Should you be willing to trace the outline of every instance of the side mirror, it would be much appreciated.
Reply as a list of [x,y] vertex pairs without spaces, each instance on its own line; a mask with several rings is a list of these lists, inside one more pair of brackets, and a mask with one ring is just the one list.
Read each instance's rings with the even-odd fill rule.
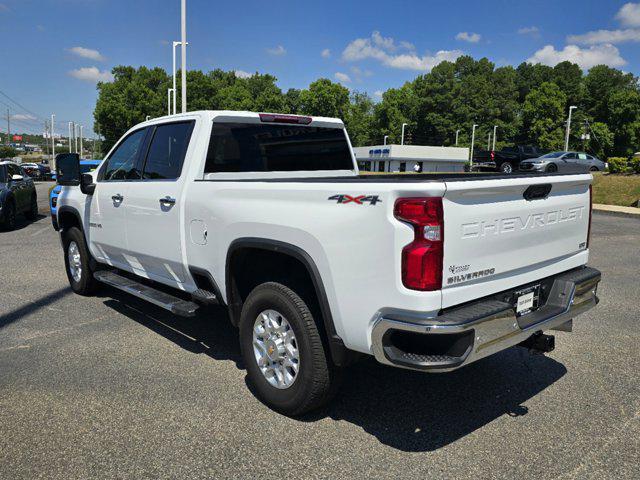
[[96,185],[93,181],[92,175],[86,173],[81,175],[80,184],[80,188],[83,194],[88,195],[93,195],[94,191],[95,191]]
[[22,175],[16,174],[14,175],[12,175],[11,180],[14,181],[20,181],[24,180],[24,177]]
[[56,181],[58,185],[67,186],[76,186],[80,185],[81,177],[79,159],[79,155],[75,153],[65,153],[56,155]]

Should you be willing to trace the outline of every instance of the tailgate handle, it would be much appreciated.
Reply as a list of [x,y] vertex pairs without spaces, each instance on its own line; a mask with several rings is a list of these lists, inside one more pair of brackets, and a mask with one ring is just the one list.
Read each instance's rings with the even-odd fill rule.
[[539,199],[543,199],[547,198],[552,188],[552,184],[541,184],[539,185],[532,185],[527,188],[524,192],[523,197],[528,201]]

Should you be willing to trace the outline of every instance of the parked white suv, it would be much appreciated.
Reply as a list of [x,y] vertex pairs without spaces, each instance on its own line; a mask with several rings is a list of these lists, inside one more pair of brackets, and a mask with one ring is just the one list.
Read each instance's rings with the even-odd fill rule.
[[262,402],[288,415],[298,415],[326,403],[334,391],[340,369],[362,354],[374,355],[381,363],[431,372],[450,371],[517,344],[544,351],[553,349],[553,338],[540,332],[556,328],[568,330],[574,316],[596,305],[600,272],[587,266],[590,223],[590,175],[468,174],[384,175],[360,176],[343,123],[339,119],[223,111],[202,111],[151,120],[133,127],[111,150],[95,173],[80,175],[77,157],[69,153],[57,156],[59,195],[57,214],[68,278],[75,293],[90,295],[101,281],[183,316],[193,315],[201,302],[227,305],[231,321],[239,328],[241,348],[250,380]]

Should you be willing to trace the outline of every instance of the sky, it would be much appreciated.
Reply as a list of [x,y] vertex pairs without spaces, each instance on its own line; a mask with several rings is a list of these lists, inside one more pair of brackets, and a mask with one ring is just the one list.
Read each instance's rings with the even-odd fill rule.
[[[483,1],[371,0],[313,1],[247,0],[241,1],[187,0],[188,68],[209,71],[219,67],[245,76],[255,72],[276,75],[280,89],[305,88],[317,78],[326,77],[379,99],[382,92],[424,74],[440,62],[466,54],[476,58],[487,57],[497,65],[517,65],[524,61],[552,65],[567,59],[585,68],[602,63],[640,75],[640,3],[606,0],[493,0]],[[12,131],[42,132],[44,120],[56,113],[56,133],[66,133],[68,120],[84,125],[86,135],[92,136],[94,106],[97,96],[96,81],[111,81],[110,69],[117,65],[149,66],[171,70],[171,42],[180,38],[180,0],[0,0],[0,59],[0,119],[6,116],[6,106],[11,107]],[[6,118],[0,121],[0,132],[6,132]]]

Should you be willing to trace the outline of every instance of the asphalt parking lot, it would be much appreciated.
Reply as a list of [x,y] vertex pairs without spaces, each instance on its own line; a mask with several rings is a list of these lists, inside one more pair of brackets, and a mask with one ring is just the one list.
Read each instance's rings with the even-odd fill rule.
[[[429,375],[394,369],[367,359],[348,370],[340,394],[328,408],[298,421],[278,415],[259,403],[246,388],[235,332],[220,309],[208,309],[193,319],[178,319],[155,307],[106,288],[96,298],[75,297],[68,288],[59,241],[47,215],[32,223],[21,220],[17,231],[0,233],[0,478],[359,478],[396,477],[435,478],[638,478],[640,459],[640,282],[640,224],[638,220],[596,214],[593,221],[591,265],[603,271],[600,306],[576,320],[573,333],[556,332],[556,350],[547,356],[534,356],[516,347],[450,374]],[[38,185],[42,213],[47,212],[46,199],[47,184]]]

